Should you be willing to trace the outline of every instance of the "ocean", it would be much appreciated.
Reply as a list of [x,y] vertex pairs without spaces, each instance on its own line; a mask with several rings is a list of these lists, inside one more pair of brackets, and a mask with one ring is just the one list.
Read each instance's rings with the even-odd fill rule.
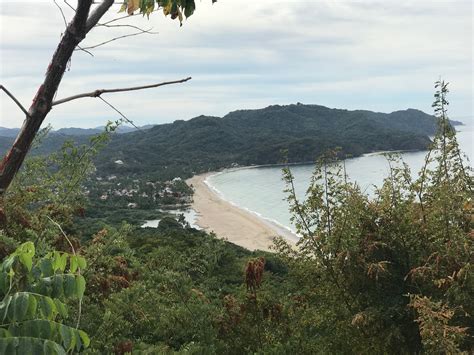
[[[284,191],[285,185],[282,179],[282,168],[275,166],[271,167],[256,167],[226,170],[212,175],[207,178],[206,183],[225,200],[260,217],[291,231],[295,233],[295,229],[290,220],[290,214]],[[384,179],[388,176],[389,168],[387,158],[381,153],[372,153],[359,157],[345,160],[346,170],[350,181],[356,182],[367,195],[373,196],[376,186],[380,187]],[[457,137],[461,151],[465,153],[471,164],[474,159],[474,121],[465,121],[465,125],[455,127],[458,131]],[[290,167],[295,179],[295,186],[298,198],[304,199],[304,194],[309,184],[314,165],[297,165]],[[411,170],[412,176],[416,177],[424,162],[426,151],[420,152],[409,152],[401,153],[402,160],[407,163]]]

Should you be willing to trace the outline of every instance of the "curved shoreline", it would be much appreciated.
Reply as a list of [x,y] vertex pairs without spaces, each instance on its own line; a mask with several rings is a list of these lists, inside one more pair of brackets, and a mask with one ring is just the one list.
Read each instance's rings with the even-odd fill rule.
[[200,227],[208,232],[215,232],[218,237],[227,239],[228,241],[250,250],[262,250],[269,251],[273,243],[274,237],[279,236],[283,237],[291,243],[295,243],[298,238],[296,235],[281,227],[225,200],[206,183],[206,179],[216,173],[208,173],[197,175],[187,180],[186,183],[193,186],[194,192],[192,208],[196,211],[197,215],[196,224]]

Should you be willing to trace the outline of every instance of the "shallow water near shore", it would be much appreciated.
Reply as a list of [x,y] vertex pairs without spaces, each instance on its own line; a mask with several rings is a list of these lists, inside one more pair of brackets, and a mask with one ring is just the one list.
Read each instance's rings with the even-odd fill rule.
[[[235,205],[251,212],[266,220],[295,232],[295,228],[290,221],[291,216],[288,210],[288,204],[284,191],[285,185],[282,179],[282,172],[281,167],[253,167],[220,172],[210,176],[206,179],[206,183],[222,198]],[[389,165],[387,159],[382,153],[372,153],[360,157],[346,160],[345,165],[350,181],[357,182],[363,192],[373,197],[376,186],[380,187],[384,179],[389,175]],[[473,120],[465,122],[465,126],[457,126],[457,138],[462,152],[466,154],[471,164],[474,158],[474,147],[473,143],[474,127]],[[302,199],[310,181],[314,165],[297,165],[290,168],[295,178],[295,186],[298,198]],[[426,151],[410,152],[401,153],[402,160],[409,165],[413,178],[417,177],[419,171],[423,165]]]

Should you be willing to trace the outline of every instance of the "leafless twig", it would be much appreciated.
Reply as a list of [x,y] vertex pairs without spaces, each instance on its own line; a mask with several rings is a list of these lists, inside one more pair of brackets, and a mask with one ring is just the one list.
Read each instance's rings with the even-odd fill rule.
[[4,91],[16,104],[22,111],[27,117],[31,117],[30,116],[28,112],[21,104],[12,93],[8,90],[2,85],[0,85],[0,89]]
[[[74,256],[77,256],[76,251],[72,243],[62,228],[60,224],[48,216],[46,216],[53,224],[57,226],[68,243],[71,248],[72,252]],[[82,300],[83,296],[79,299],[78,306],[78,316],[76,325],[76,329],[79,328],[81,318],[82,308]],[[81,268],[79,267],[76,269],[78,270],[78,274],[81,275]]]
[[64,12],[61,7],[57,2],[56,0],[53,0],[54,3],[59,10],[61,14],[64,24],[65,27],[67,27],[67,20],[66,20]]
[[64,237],[68,243],[71,248],[73,255],[77,256],[76,255],[76,252],[74,247],[72,243],[64,231],[59,223],[55,221],[51,218],[48,216],[46,216],[52,223],[56,225],[61,232]]
[[165,82],[154,84],[142,86],[130,87],[126,88],[106,89],[100,89],[90,92],[75,95],[58,100],[54,101],[52,104],[52,106],[58,105],[67,102],[77,99],[81,98],[90,97],[94,97],[92,98],[99,97],[105,93],[110,93],[132,91],[141,90],[179,83],[183,83],[191,80],[191,77],[187,77],[187,78],[179,80]]
[[75,12],[76,11],[74,7],[73,6],[69,4],[67,0],[63,0],[66,5]]
[[[67,29],[67,21],[64,12],[62,8],[57,2],[56,0],[53,0],[54,3],[59,10],[61,14],[65,26]],[[94,56],[90,51],[86,50],[80,46],[78,45],[77,44],[78,49],[88,54],[93,57]],[[71,7],[71,5],[70,5],[65,1],[66,4]]]
[[100,101],[101,100],[116,112],[127,122],[131,124],[136,129],[141,131],[142,130],[138,127],[120,111],[115,107],[103,98],[99,96]]
[[131,37],[143,34],[157,34],[157,32],[152,32],[151,29],[147,30],[143,30],[141,28],[139,32],[137,32],[120,36],[112,38],[112,39],[99,43],[95,45],[84,47],[83,48],[84,50],[93,49],[104,45],[120,39]]
[[[114,24],[116,25],[104,24],[99,23],[95,26],[97,27],[116,28],[130,28],[138,30],[138,31],[147,32],[147,30],[145,30],[137,26],[129,24]],[[148,30],[149,33],[154,34],[158,34],[158,32],[151,32],[152,27],[150,30]]]
[[[132,17],[140,15],[144,16],[140,13],[134,13],[130,15],[127,15],[129,14],[110,20],[100,24],[101,26],[107,25],[114,22],[126,19]],[[152,13],[158,11],[158,8],[154,10],[153,9]]]

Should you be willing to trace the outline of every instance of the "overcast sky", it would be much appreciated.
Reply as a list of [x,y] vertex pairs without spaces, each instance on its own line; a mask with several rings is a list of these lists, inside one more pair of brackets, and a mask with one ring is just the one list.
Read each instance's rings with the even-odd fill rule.
[[[202,114],[221,116],[235,109],[261,108],[273,104],[305,103],[323,105],[336,108],[363,109],[386,112],[415,107],[431,114],[433,82],[441,76],[450,83],[450,117],[466,119],[473,116],[473,57],[472,0],[433,0],[327,1],[221,0],[212,5],[210,0],[196,0],[197,11],[182,26],[159,13],[152,15],[149,20],[138,16],[123,22],[158,31],[157,35],[143,35],[116,41],[92,51],[94,58],[83,52],[76,52],[60,87],[57,98],[100,88],[110,88],[146,84],[192,76],[192,80],[186,83],[138,92],[110,94],[105,97],[138,125],[172,122],[177,119],[188,119]],[[25,106],[29,105],[44,76],[45,71],[64,28],[63,18],[52,0],[20,1],[0,0],[0,30],[1,83],[13,92]],[[108,120],[120,118],[99,99],[86,98],[53,108],[47,119],[54,127],[92,127],[102,125]],[[1,114],[0,127],[20,127],[24,116],[4,94],[0,93]],[[82,45],[89,46],[133,30],[95,28]],[[66,17],[70,20],[72,13],[62,0],[56,0],[64,9]],[[109,13],[107,19],[119,17],[117,4]]]

